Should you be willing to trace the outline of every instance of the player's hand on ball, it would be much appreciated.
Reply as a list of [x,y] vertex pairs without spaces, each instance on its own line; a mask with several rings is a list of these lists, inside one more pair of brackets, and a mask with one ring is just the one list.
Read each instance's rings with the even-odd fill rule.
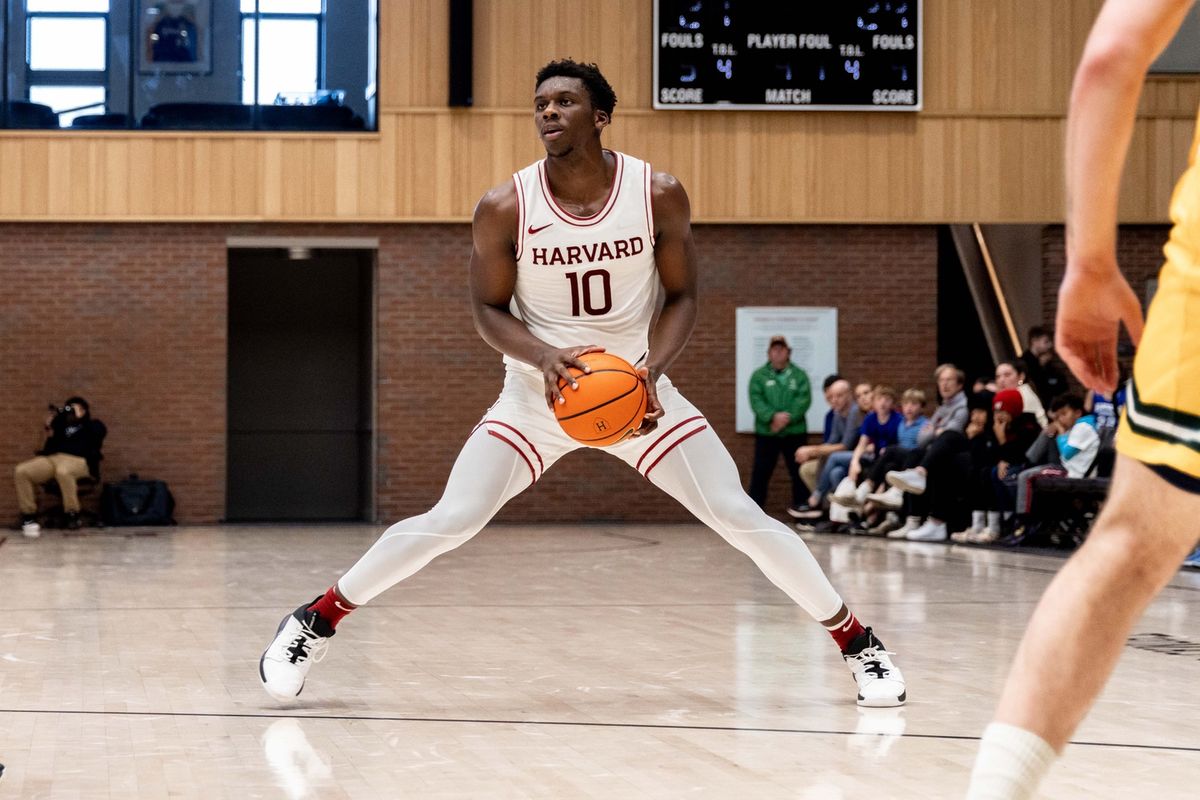
[[656,386],[657,374],[651,378],[648,368],[640,367],[636,370],[641,377],[646,387],[647,395],[647,409],[641,427],[631,432],[630,436],[636,437],[648,434],[657,428],[659,419],[665,414],[657,395]]
[[549,350],[543,357],[538,365],[543,373],[547,406],[553,411],[555,403],[565,402],[558,385],[560,379],[565,381],[566,385],[576,388],[576,382],[569,369],[573,367],[587,374],[591,369],[578,358],[584,354],[604,352],[604,348],[594,345],[587,345]]

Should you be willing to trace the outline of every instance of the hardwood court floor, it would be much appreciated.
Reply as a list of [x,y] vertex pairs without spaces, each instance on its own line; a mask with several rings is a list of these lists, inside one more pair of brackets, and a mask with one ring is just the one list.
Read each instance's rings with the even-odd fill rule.
[[[108,532],[27,540],[10,533],[0,549],[4,609],[0,640],[0,798],[304,798],[960,798],[976,746],[1026,618],[1061,560],[1021,554],[841,537],[811,538],[810,545],[852,607],[895,651],[909,681],[910,704],[901,711],[857,709],[851,679],[828,636],[763,578],[748,560],[700,526],[493,527],[346,620],[299,701],[287,707],[272,702],[258,685],[256,662],[282,614],[321,591],[376,537],[379,527],[235,527],[175,529],[155,536]],[[1135,631],[1175,637],[1179,655],[1128,647],[1113,682],[1044,787],[1046,798],[1195,798],[1200,771],[1200,648],[1186,644],[1200,641],[1200,574],[1184,574],[1155,603]]]

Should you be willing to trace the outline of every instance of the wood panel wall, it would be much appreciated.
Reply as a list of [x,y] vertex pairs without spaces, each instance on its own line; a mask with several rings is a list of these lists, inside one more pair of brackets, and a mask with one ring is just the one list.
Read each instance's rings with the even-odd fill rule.
[[[925,0],[925,111],[916,114],[884,113],[654,111],[651,107],[651,0],[475,0],[475,108],[447,109],[448,12],[442,0],[384,0],[381,4],[381,120],[378,135],[301,134],[0,132],[0,220],[93,220],[466,221],[481,193],[539,155],[529,108],[533,74],[543,62],[563,55],[599,62],[620,97],[608,145],[637,154],[676,174],[690,191],[697,220],[715,222],[837,222],[1054,221],[1062,218],[1061,148],[1071,75],[1100,0]],[[1171,185],[1185,164],[1200,92],[1197,79],[1152,77],[1144,94],[1121,210],[1125,222],[1163,222]]]

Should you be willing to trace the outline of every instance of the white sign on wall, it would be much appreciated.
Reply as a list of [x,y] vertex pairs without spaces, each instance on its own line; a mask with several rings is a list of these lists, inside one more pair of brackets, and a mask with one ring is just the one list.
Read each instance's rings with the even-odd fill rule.
[[777,335],[785,336],[792,350],[791,361],[807,373],[812,390],[812,403],[806,417],[809,432],[821,433],[825,414],[828,409],[821,386],[825,376],[837,372],[837,309],[832,307],[743,307],[736,309],[736,430],[740,433],[753,433],[755,428],[753,412],[749,404],[748,386],[752,373],[767,362],[767,352],[770,339]]

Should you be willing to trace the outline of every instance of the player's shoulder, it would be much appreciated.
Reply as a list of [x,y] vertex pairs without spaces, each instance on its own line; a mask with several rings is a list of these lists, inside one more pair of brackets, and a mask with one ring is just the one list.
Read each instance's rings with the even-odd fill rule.
[[476,206],[473,217],[475,223],[494,224],[504,225],[511,222],[515,226],[518,215],[519,202],[514,181],[510,180],[493,187],[483,194]]
[[690,218],[690,202],[687,194],[681,182],[672,173],[655,171],[651,173],[650,190],[651,200],[653,205],[656,218],[660,217],[669,218],[678,216],[682,219]]

